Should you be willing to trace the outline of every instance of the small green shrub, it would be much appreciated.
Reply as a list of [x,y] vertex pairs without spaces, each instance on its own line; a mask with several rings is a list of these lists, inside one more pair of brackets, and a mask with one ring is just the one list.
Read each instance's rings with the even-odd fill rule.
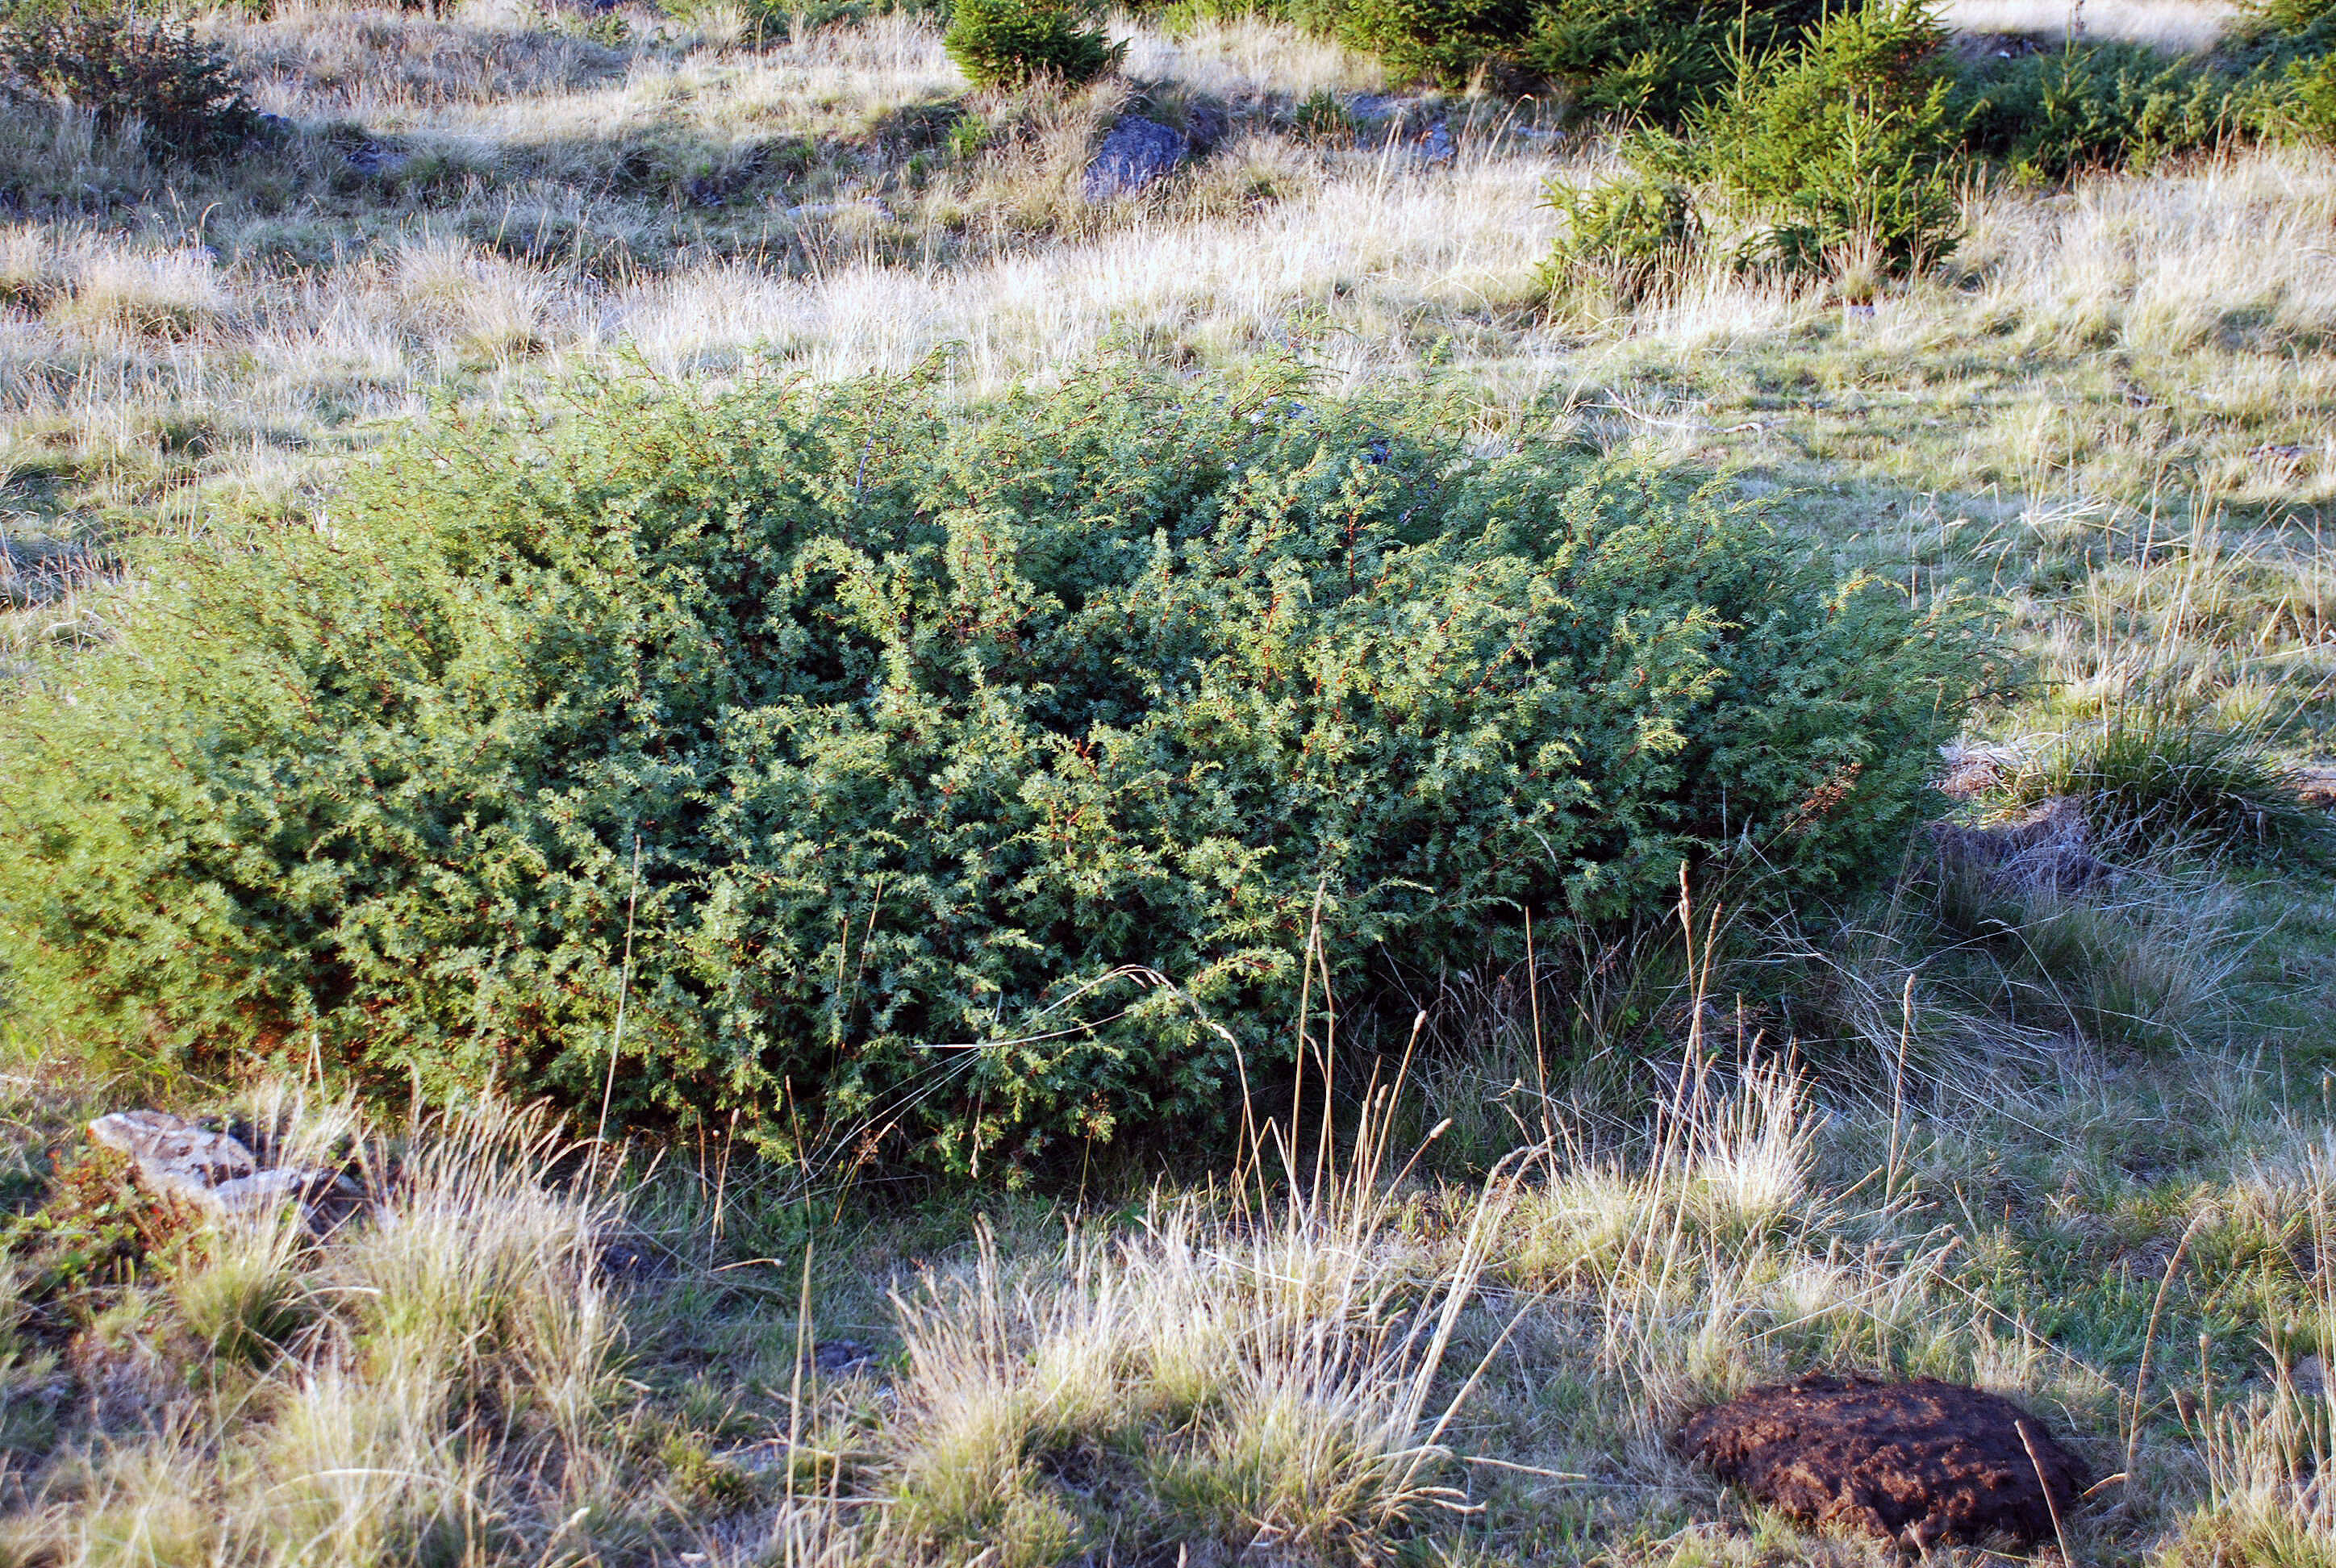
[[2328,54],[2311,61],[2300,61],[2289,67],[2288,81],[2293,110],[2291,122],[2297,132],[2309,139],[2336,144],[2336,54]]
[[2238,31],[2240,54],[2253,65],[2258,103],[2257,117],[2267,135],[2336,143],[2336,0],[2258,0],[2244,15]]
[[1823,0],[1750,0],[1731,5],[1717,0],[1297,0],[1291,10],[1299,20],[1377,58],[1396,75],[1459,87],[1478,75],[1546,82],[1561,89],[1582,114],[1671,122],[1714,94],[1733,77],[1738,55],[1755,63],[1792,43],[1825,15]]
[[1474,451],[1416,392],[1299,407],[1292,378],[1212,390],[1101,374],[959,414],[921,384],[749,384],[715,396],[612,385],[549,428],[460,420],[433,426],[352,480],[322,522],[237,552],[175,553],[114,650],[69,666],[0,721],[0,962],[23,1005],[95,1038],[225,1054],[322,1048],[393,1088],[547,1095],[595,1113],[625,1008],[617,1112],[643,1118],[742,1115],[765,1144],[813,1153],[862,1137],[961,1172],[1039,1160],[1049,1140],[1226,1124],[1241,1083],[1285,1050],[1310,932],[1355,1006],[1378,973],[1508,954],[1521,906],[1592,923],[1669,906],[1682,866],[1757,850],[1756,899],[1825,890],[1887,869],[1988,657],[1972,621],[1850,582],[1691,476],[1601,464],[1553,443]]
[[126,8],[52,10],[33,7],[10,14],[0,24],[0,91],[19,101],[56,100],[90,112],[101,128],[112,130],[132,121],[143,123],[149,147],[165,152],[217,153],[231,149],[254,132],[259,119],[245,94],[241,73],[226,50],[196,38],[185,24],[142,16]]
[[1629,308],[1673,290],[1703,249],[1703,229],[1687,191],[1677,184],[1639,175],[1585,189],[1552,184],[1546,204],[1563,213],[1567,223],[1543,270],[1543,288],[1553,303],[1573,301]]
[[1378,59],[1397,79],[1431,81],[1452,86],[1464,85],[1474,73],[1507,54],[1530,25],[1529,0],[1297,0],[1296,14],[1300,22]]
[[2229,117],[2244,135],[2269,139],[2336,141],[2336,0],[2252,0],[2234,22],[2215,62],[2225,77],[2232,79]]
[[1956,181],[1961,129],[1942,52],[1944,32],[1923,6],[1911,1],[1839,12],[1791,54],[1762,72],[1747,73],[1715,103],[1696,116],[1684,138],[1649,138],[1651,164],[1701,180],[1769,221],[1769,258],[1796,268],[1811,268],[1848,253],[1869,257],[1893,271],[1904,271],[1949,251],[1961,230]]
[[2240,128],[2242,119],[2232,80],[2193,61],[2170,61],[2145,45],[2124,44],[2072,44],[2063,49],[1993,63],[1966,80],[1966,145],[1976,153],[1998,159],[2023,180],[2063,180],[2083,170],[2146,167],[2166,157],[2206,147]]
[[1358,128],[1356,119],[1338,94],[1328,89],[1319,89],[1297,105],[1292,113],[1292,125],[1299,136],[1309,141],[1325,142],[1344,141],[1352,137]]
[[1014,89],[1041,78],[1073,85],[1084,84],[1116,67],[1124,54],[1124,46],[1112,44],[1085,6],[1075,0],[956,0],[950,24],[944,37],[945,48],[976,89]]
[[1702,0],[1543,0],[1533,11],[1531,26],[1517,53],[1530,71],[1568,91],[1582,113],[1671,123],[1725,91],[1742,69],[1755,69],[1825,20],[1824,0],[1765,0],[1756,5],[1704,4]]

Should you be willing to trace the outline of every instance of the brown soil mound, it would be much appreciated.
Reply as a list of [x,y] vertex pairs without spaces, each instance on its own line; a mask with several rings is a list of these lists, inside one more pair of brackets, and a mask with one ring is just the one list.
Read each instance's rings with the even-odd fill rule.
[[1952,1539],[1977,1544],[1999,1534],[2025,1544],[2054,1538],[2053,1505],[2065,1518],[2084,1488],[2083,1467],[2054,1441],[2040,1421],[1999,1396],[1929,1378],[1889,1385],[1863,1379],[1815,1376],[1759,1389],[1694,1415],[1680,1436],[1684,1449],[1765,1504],[1820,1524],[1843,1523],[1921,1547]]

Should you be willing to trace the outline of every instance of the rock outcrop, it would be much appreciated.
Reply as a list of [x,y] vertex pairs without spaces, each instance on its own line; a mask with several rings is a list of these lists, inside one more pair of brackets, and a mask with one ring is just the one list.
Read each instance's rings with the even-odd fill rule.
[[1096,205],[1142,190],[1169,174],[1186,156],[1191,145],[1184,133],[1140,116],[1126,116],[1115,122],[1085,171],[1081,186],[1082,200]]

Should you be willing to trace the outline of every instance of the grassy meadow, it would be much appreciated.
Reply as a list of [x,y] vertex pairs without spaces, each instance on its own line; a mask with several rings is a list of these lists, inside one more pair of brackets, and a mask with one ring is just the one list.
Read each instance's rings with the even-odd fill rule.
[[[1803,272],[1737,266],[1718,237],[1642,298],[1552,287],[1565,192],[1614,178],[1621,138],[1554,95],[1414,83],[1333,41],[1270,17],[1113,15],[1122,65],[1087,86],[973,92],[924,13],[787,18],[725,3],[585,11],[464,0],[436,14],[288,1],[193,19],[239,63],[272,132],[238,156],[187,162],[130,125],[46,103],[0,109],[0,706],[104,656],[194,556],[331,528],[345,481],[416,422],[551,405],[579,377],[685,386],[921,373],[965,405],[1107,361],[1198,384],[1294,362],[1321,398],[1429,382],[1475,452],[1527,441],[1716,477],[1844,573],[1978,600],[2018,667],[1972,713],[1929,814],[1983,826],[2058,795],[2111,803],[2081,880],[1990,880],[1916,836],[1902,872],[1853,895],[1776,909],[1719,878],[1617,928],[1536,924],[1523,964],[1443,969],[1400,1005],[1300,1012],[1302,1041],[1224,1150],[1108,1139],[1032,1183],[782,1158],[718,1118],[677,1131],[361,1079],[300,1037],[245,1062],[98,1046],[12,996],[1,969],[0,1564],[682,1565],[1862,1564],[1899,1553],[1762,1511],[1677,1454],[1687,1414],[1755,1384],[1819,1367],[1976,1381],[2037,1411],[2100,1480],[2039,1560],[2230,1568],[2335,1563],[2336,891],[2321,837],[2336,735],[2336,157],[2310,142],[2248,142],[2049,181],[1970,174],[1952,248],[1904,275],[1853,256]],[[89,1116],[142,1104],[226,1119],[273,1158],[355,1172],[378,1205],[323,1238],[289,1215],[209,1228],[144,1197],[81,1137]],[[2189,0],[1957,0],[1953,51],[2051,47],[2072,28],[2178,57],[2215,39],[2231,13]],[[1205,152],[1137,197],[1089,206],[1077,178],[1106,129],[1131,112],[1192,132]]]

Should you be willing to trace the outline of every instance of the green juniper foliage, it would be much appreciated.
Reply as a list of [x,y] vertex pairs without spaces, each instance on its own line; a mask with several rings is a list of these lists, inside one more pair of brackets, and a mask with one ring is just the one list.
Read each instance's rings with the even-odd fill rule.
[[2140,44],[2072,42],[2059,50],[2005,60],[1980,60],[1965,67],[1961,93],[1967,117],[1966,144],[1972,152],[2000,161],[2022,180],[2061,180],[2092,168],[2146,168],[2166,158],[2248,141],[2336,140],[2336,4],[2330,0],[2262,0],[2242,11],[2224,44],[2207,58],[2172,59]]
[[1295,0],[1293,12],[1303,24],[1379,59],[1399,79],[1425,79],[1453,86],[1464,83],[1474,71],[1499,57],[1504,44],[1523,36],[1531,21],[1527,0]]
[[1348,997],[1376,970],[1480,959],[1513,940],[1520,910],[1600,922],[1666,905],[1685,862],[1756,853],[1768,897],[1829,889],[1891,867],[1935,752],[1992,666],[1974,620],[1874,582],[1841,583],[1749,507],[1693,480],[1529,439],[1491,454],[1460,443],[1418,394],[1315,401],[1294,372],[1262,386],[1184,386],[1103,373],[957,414],[925,382],[751,383],[715,396],[620,384],[589,392],[556,424],[442,421],[355,478],[316,522],[249,548],[180,556],[123,610],[122,646],[58,667],[0,726],[0,966],[38,1015],[141,1048],[324,1051],[403,1089],[501,1086],[591,1108],[603,1092],[628,942],[632,958],[617,1109],[634,1117],[728,1116],[807,1156],[881,1133],[943,1168],[1027,1164],[1053,1141],[1142,1125],[1218,1124],[1290,1031],[1309,930]]
[[2256,128],[2262,134],[2336,143],[2336,0],[2255,0],[2244,11],[2230,54],[2232,66],[2244,73],[2244,92]]
[[2244,117],[2234,105],[2234,84],[2221,73],[2189,61],[2171,61],[2145,44],[2074,43],[2064,48],[1993,63],[1965,80],[1966,145],[1971,151],[1999,160],[2021,180],[2059,180],[2089,169],[2146,168],[2164,158],[2205,148],[2240,130]]
[[1757,65],[1795,44],[1827,15],[1824,0],[1773,0],[1735,5],[1700,0],[1545,0],[1533,10],[1531,30],[1519,47],[1519,57],[1535,74],[1568,89],[1582,113],[1673,122],[1722,92],[1733,79],[1739,59]]

